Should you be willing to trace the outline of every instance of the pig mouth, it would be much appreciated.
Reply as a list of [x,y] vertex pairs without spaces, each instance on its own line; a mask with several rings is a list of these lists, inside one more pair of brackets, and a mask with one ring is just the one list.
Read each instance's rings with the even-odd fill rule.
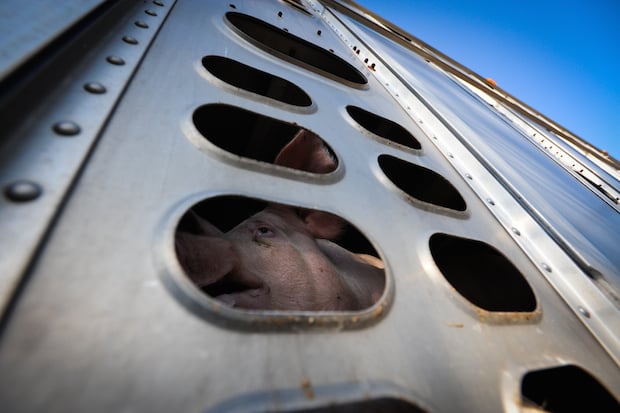
[[253,277],[242,276],[232,271],[213,283],[202,287],[202,291],[218,300],[223,302],[233,307],[235,303],[234,297],[246,293],[254,297],[262,294],[266,289],[264,283],[260,280]]

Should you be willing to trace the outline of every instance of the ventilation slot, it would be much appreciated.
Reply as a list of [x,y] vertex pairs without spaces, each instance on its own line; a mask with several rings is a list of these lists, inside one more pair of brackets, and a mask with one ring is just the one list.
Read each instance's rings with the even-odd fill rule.
[[600,413],[605,412],[620,412],[620,404],[597,380],[584,370],[576,366],[565,366],[530,372],[522,378],[521,391],[524,405],[541,408],[545,411],[562,413],[567,412],[580,412],[595,411]]
[[349,115],[361,126],[367,130],[385,139],[416,150],[421,149],[421,144],[406,129],[394,122],[355,106],[347,106],[346,109]]
[[236,107],[222,104],[207,104],[196,109],[193,114],[193,121],[196,128],[208,141],[225,150],[239,156],[314,173],[328,173],[336,169],[338,163],[334,153],[323,140],[313,133],[296,125],[284,122]]
[[434,261],[446,279],[460,294],[477,307],[493,312],[531,312],[536,310],[537,304],[534,293],[525,278],[509,260],[497,250],[489,245],[482,242],[441,234],[434,234],[430,240],[430,248]]
[[389,179],[400,189],[415,199],[438,206],[447,208],[458,211],[465,211],[466,207],[465,201],[453,185],[440,175],[426,168],[412,164],[389,155],[381,155],[378,159],[379,165],[382,170]]
[[292,105],[306,107],[312,105],[312,100],[301,88],[286,80],[267,73],[228,58],[217,56],[207,56],[202,59],[203,67],[216,77],[229,84],[236,87],[259,95]]
[[[196,286],[225,306],[249,310],[302,311],[359,311],[370,307],[382,296],[385,283],[383,264],[373,246],[356,228],[340,217],[321,211],[280,204],[273,204],[245,197],[222,196],[206,200],[196,205],[183,216],[178,225],[175,238],[177,257],[186,274]],[[357,277],[356,288],[351,287],[350,277]],[[339,268],[347,268],[346,273],[339,272]]]
[[225,15],[231,24],[267,51],[305,68],[313,70],[322,75],[345,83],[351,86],[362,86],[367,84],[367,79],[354,67],[339,57],[309,42],[253,17],[235,12],[229,12]]

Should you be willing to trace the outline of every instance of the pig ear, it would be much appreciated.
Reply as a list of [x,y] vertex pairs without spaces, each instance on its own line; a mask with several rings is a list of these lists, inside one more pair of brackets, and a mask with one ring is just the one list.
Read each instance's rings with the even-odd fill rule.
[[192,210],[190,210],[189,213],[192,219],[194,220],[201,235],[212,236],[222,236],[223,232],[219,230],[219,229]]
[[304,129],[300,129],[293,139],[280,151],[275,160],[274,164],[305,171],[316,173],[327,173],[336,169],[337,163],[321,139],[316,134]]
[[319,238],[332,240],[339,237],[344,227],[345,221],[335,215],[325,212],[313,210],[300,210],[300,216],[304,222],[306,228],[315,238]]

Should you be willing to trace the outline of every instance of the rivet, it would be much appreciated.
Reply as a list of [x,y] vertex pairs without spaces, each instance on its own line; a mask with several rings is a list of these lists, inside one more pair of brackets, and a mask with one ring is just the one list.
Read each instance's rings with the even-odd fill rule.
[[511,230],[515,235],[519,236],[521,235],[520,231],[517,228],[513,227],[512,226]]
[[541,265],[543,269],[547,272],[551,273],[552,271],[551,267],[547,264],[546,263],[542,263]]
[[157,6],[162,7],[164,6],[164,3],[160,1],[156,0],[154,0],[153,3],[154,4]]
[[473,176],[471,174],[467,173],[466,172],[465,177],[468,178],[466,179],[473,180]]
[[121,57],[112,55],[113,56],[109,56],[105,59],[110,63],[116,65],[124,65],[125,63],[125,62]]
[[6,197],[10,200],[16,202],[27,202],[33,200],[37,198],[41,195],[42,191],[41,187],[37,184],[33,182],[24,180],[20,180],[12,183],[6,187],[4,192]]
[[587,310],[583,307],[579,306],[578,309],[579,313],[585,317],[588,318],[590,318],[590,314],[588,310]]
[[104,94],[107,90],[105,86],[100,83],[96,82],[89,82],[85,84],[84,85],[84,89],[89,92],[95,94]]
[[74,122],[70,121],[61,121],[53,124],[53,131],[60,135],[67,136],[71,136],[79,134],[81,130],[78,124]]
[[495,204],[495,203],[491,198],[487,198],[487,200],[486,200],[490,205],[494,206]]
[[149,25],[146,23],[142,21],[137,21],[134,23],[137,27],[145,29],[149,28]]
[[153,11],[155,10],[148,9],[146,10],[145,11],[146,14],[154,17],[157,16],[157,12]]
[[282,17],[283,15],[283,14],[280,10],[277,15],[279,16],[277,17]]
[[450,158],[454,158],[454,155],[452,153],[448,153],[448,157]]
[[133,37],[129,36],[123,36],[122,40],[126,43],[133,45],[137,45],[139,43],[137,39]]

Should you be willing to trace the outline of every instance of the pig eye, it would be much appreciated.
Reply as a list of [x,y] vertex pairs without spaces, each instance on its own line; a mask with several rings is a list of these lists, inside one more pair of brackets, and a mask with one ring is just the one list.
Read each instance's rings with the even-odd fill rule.
[[257,228],[255,232],[257,236],[270,236],[275,235],[274,233],[269,227],[265,226],[261,226]]

